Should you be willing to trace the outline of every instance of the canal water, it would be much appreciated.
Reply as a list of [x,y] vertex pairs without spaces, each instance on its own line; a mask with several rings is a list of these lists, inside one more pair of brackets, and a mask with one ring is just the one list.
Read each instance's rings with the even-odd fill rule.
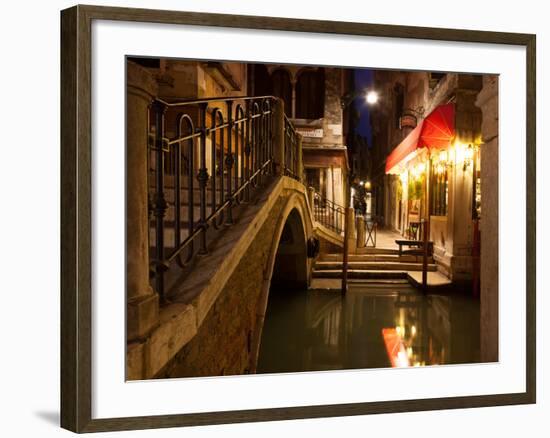
[[257,373],[271,373],[436,365],[480,362],[479,300],[472,298],[470,293],[450,293],[424,294],[406,285],[371,285],[354,283],[344,298],[338,292],[322,290],[294,291],[274,290],[270,291],[257,368]]

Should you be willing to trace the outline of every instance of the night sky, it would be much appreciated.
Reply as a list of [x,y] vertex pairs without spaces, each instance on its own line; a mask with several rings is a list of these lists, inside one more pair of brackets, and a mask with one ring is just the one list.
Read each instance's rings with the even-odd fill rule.
[[[354,100],[354,104],[360,116],[359,122],[356,131],[361,135],[367,138],[369,147],[372,147],[372,137],[369,113],[369,106],[367,105],[363,96],[359,96]],[[358,90],[363,90],[368,88],[372,88],[373,82],[373,71],[369,69],[357,69],[354,71],[355,87]]]

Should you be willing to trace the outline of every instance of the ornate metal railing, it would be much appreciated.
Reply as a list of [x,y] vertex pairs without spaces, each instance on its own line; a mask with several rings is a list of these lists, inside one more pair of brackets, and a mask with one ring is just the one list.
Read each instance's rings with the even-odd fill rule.
[[[208,254],[207,241],[210,231],[233,223],[233,207],[250,199],[251,190],[260,185],[267,175],[274,173],[274,118],[275,98],[271,96],[255,97],[229,98],[173,102],[154,100],[150,107],[149,148],[148,160],[149,170],[149,195],[151,264],[155,287],[161,298],[165,299],[165,273],[174,263],[184,268],[198,254]],[[291,125],[285,121],[285,132],[289,131],[288,147],[285,139],[285,151],[291,159],[283,164],[290,174],[295,171],[293,158],[297,154],[293,149],[296,134]]]
[[315,220],[322,225],[339,234],[343,233],[345,220],[345,208],[325,198],[316,191],[314,194],[314,199],[313,212]]
[[300,173],[298,155],[298,135],[294,127],[285,114],[284,121],[284,174],[300,181]]

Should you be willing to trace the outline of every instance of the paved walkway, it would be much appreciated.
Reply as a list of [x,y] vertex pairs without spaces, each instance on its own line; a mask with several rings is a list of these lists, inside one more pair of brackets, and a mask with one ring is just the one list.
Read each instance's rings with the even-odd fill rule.
[[395,242],[396,239],[401,239],[405,238],[398,233],[394,231],[385,229],[378,229],[376,237],[376,248],[385,249],[394,249],[398,250],[398,246]]

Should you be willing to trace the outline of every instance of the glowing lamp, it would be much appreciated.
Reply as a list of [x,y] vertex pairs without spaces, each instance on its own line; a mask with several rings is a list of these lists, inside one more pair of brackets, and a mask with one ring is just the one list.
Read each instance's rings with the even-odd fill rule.
[[473,163],[474,151],[472,144],[469,144],[467,148],[465,148],[464,153],[464,163],[463,168],[464,172],[470,165],[471,167]]
[[367,103],[372,105],[377,103],[379,98],[378,93],[374,91],[369,91],[366,95],[366,101]]

